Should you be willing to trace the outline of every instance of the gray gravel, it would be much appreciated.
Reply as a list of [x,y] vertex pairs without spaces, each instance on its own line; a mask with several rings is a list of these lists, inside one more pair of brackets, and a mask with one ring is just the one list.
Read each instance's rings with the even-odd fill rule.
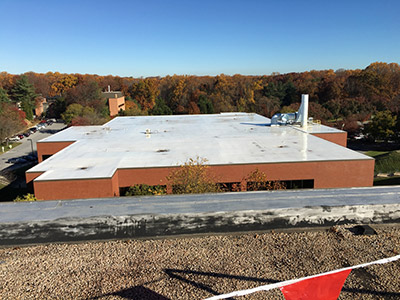
[[[182,299],[200,299],[237,290],[250,288],[266,284],[315,274],[396,255],[400,253],[400,226],[380,226],[375,228],[379,235],[367,236],[355,236],[343,226],[336,226],[327,231],[315,231],[286,233],[282,232],[259,234],[228,235],[152,240],[136,240],[44,245],[21,248],[17,247],[0,249],[0,299]],[[339,299],[400,299],[400,261],[383,265],[378,265],[352,271],[346,282]],[[279,290],[260,292],[236,299],[284,299]]]

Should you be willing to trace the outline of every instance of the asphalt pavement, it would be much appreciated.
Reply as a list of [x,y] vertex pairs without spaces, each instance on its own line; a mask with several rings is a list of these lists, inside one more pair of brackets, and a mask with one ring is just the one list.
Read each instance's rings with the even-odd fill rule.
[[36,154],[37,149],[36,146],[36,142],[53,134],[61,130],[66,127],[65,123],[57,122],[32,134],[28,137],[24,137],[23,139],[19,141],[21,144],[13,149],[2,154],[0,147],[0,173],[6,169],[10,169],[20,166],[16,164],[5,163],[9,158],[15,158],[34,153]]

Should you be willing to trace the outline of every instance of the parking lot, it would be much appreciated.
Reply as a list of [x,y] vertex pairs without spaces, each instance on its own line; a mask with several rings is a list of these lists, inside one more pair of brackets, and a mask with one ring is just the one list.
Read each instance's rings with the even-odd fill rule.
[[[36,155],[36,142],[53,134],[65,128],[66,127],[65,123],[57,122],[42,128],[33,133],[29,137],[24,137],[18,141],[22,144],[7,152],[2,153],[0,148],[0,173],[6,169],[11,170],[20,166],[30,161],[28,157],[32,155]],[[20,159],[25,156],[29,156],[24,159]],[[11,163],[7,162],[11,160],[15,161]]]

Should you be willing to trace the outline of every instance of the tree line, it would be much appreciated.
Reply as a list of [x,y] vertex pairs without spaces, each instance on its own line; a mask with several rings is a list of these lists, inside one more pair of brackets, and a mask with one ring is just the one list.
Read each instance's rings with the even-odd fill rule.
[[[65,74],[49,72],[44,74],[31,72],[19,75],[14,75],[4,72],[0,72],[0,124],[24,117],[32,119],[32,108],[40,95],[50,100],[51,104],[47,112],[48,117],[63,118],[69,125],[78,125],[101,124],[109,120],[107,103],[100,93],[109,87],[114,91],[121,91],[126,99],[126,111],[119,114],[124,115],[200,114],[227,112],[253,112],[269,117],[278,112],[292,112],[297,110],[300,104],[301,94],[309,94],[310,103],[309,114],[314,118],[351,132],[357,132],[361,123],[375,118],[375,124],[380,120],[391,120],[385,128],[372,130],[376,137],[386,138],[393,137],[399,128],[400,88],[400,66],[396,63],[375,62],[364,69],[350,70],[328,70],[260,76],[227,75],[207,76],[176,75],[162,77],[140,78],[75,74]],[[14,108],[18,101],[24,116]]]

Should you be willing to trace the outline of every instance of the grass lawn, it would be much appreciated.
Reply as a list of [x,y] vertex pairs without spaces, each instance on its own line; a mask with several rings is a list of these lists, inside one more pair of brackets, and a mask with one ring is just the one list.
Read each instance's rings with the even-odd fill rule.
[[387,154],[390,152],[388,151],[367,151],[369,152],[365,152],[364,154],[369,156],[372,157],[376,158],[376,157]]
[[[11,149],[5,145],[1,144],[0,147],[0,155],[7,152],[8,151],[20,145],[22,143],[18,142],[13,142],[15,143],[10,143],[8,144],[12,146],[12,148]],[[5,151],[3,153],[1,147],[5,147],[4,148]]]
[[400,171],[400,152],[396,151],[392,151],[385,154],[380,154],[382,155],[375,156],[375,173],[388,173],[388,174]]

